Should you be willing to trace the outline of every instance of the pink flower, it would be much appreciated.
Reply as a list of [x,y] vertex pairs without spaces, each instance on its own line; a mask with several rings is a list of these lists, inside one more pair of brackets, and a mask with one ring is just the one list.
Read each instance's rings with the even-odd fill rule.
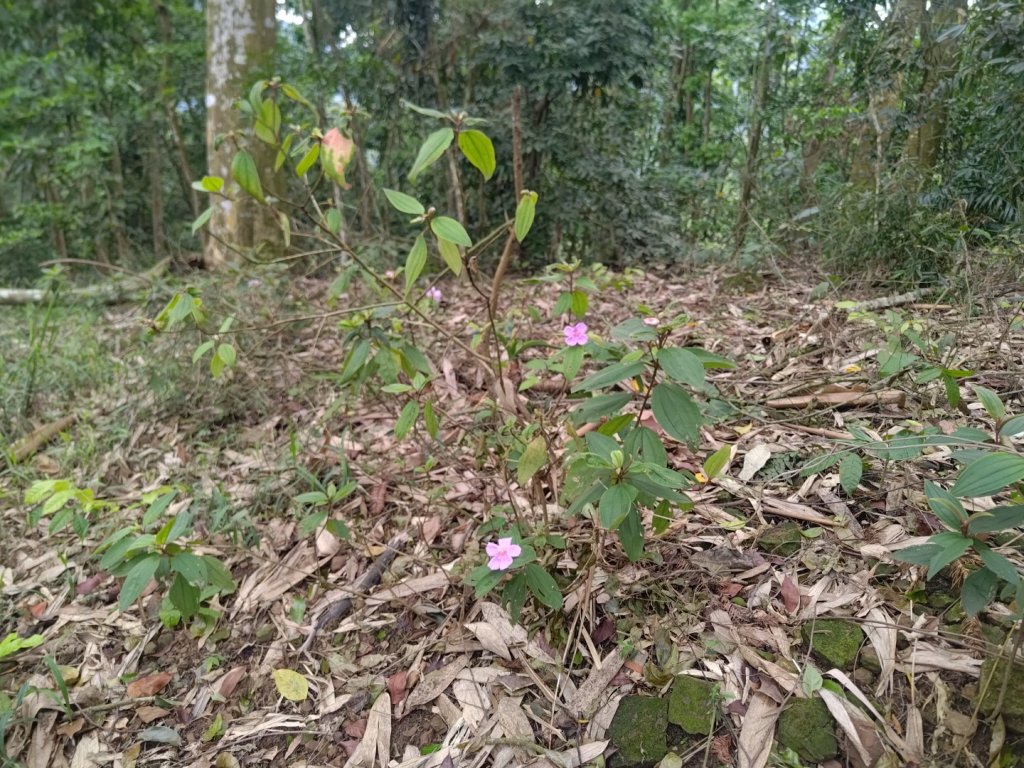
[[395,271],[390,269],[385,271],[384,276],[387,279],[394,279],[395,275]]
[[649,326],[653,327],[657,327],[660,323],[659,319],[656,317],[646,317],[643,319],[643,323]]
[[436,302],[440,302],[442,298],[442,292],[435,286],[433,286],[424,293],[427,298]]
[[511,538],[499,538],[497,542],[489,542],[486,546],[486,552],[489,558],[488,567],[492,570],[496,571],[505,570],[511,566],[515,557],[518,557],[522,551],[520,546],[513,543]]
[[564,332],[565,344],[568,346],[574,346],[585,345],[588,341],[587,332],[588,328],[585,322],[580,322],[574,325],[569,325],[564,327]]

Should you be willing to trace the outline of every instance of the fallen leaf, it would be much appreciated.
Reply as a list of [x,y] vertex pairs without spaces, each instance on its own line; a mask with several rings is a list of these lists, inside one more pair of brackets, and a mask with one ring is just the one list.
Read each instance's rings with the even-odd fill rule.
[[245,667],[241,666],[235,666],[219,680],[218,691],[219,695],[226,699],[230,698],[239,683],[245,676],[247,671]]
[[300,702],[305,700],[308,696],[309,687],[308,682],[304,676],[292,670],[283,668],[273,670],[273,678],[277,689],[282,696],[291,701]]
[[800,605],[800,593],[799,589],[790,576],[786,575],[782,580],[780,587],[780,593],[785,607],[788,613],[795,614]]
[[136,709],[136,714],[143,723],[147,724],[164,717],[170,714],[169,710],[156,706],[141,706]]
[[155,695],[165,688],[172,678],[171,674],[167,672],[162,672],[149,675],[135,680],[128,684],[127,689],[127,697],[134,698],[146,697]]

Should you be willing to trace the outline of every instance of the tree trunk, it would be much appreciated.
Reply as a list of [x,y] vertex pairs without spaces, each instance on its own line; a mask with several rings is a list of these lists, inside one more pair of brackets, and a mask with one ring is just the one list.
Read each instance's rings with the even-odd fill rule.
[[751,111],[750,127],[745,164],[742,174],[738,213],[734,232],[735,238],[734,255],[738,253],[743,244],[750,219],[749,208],[752,200],[758,155],[762,136],[765,109],[770,79],[770,70],[774,30],[774,9],[770,9],[770,21],[762,43],[762,50],[757,67]]
[[[275,0],[209,0],[207,4],[207,48],[206,139],[209,174],[224,179],[226,198],[214,198],[214,211],[209,223],[210,236],[203,256],[207,268],[221,269],[256,248],[269,248],[272,253],[280,249],[282,238],[274,211],[252,199],[230,178],[231,161],[240,145],[235,139],[245,134],[248,122],[234,105],[236,101],[246,96],[256,80],[270,76],[276,35]],[[244,144],[254,159],[264,190],[271,191],[276,187],[273,165],[277,150],[254,137]]]
[[151,142],[149,151],[146,158],[147,172],[150,188],[150,200],[151,228],[154,255],[158,261],[163,258],[165,239],[163,224],[164,211],[163,192],[162,187],[160,133],[156,128],[156,121],[150,129]]

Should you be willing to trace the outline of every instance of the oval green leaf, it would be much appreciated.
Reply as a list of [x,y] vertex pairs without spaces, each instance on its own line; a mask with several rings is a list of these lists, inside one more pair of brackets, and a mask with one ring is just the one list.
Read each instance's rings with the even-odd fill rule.
[[538,199],[537,192],[527,191],[520,197],[516,211],[514,227],[514,233],[517,241],[522,242],[529,232],[532,227],[535,216],[536,203]]
[[673,438],[691,444],[696,444],[700,435],[700,427],[703,422],[699,409],[692,397],[678,385],[667,383],[657,384],[652,393],[651,404],[655,418],[660,426]]
[[423,143],[408,175],[409,181],[415,182],[418,176],[441,157],[451,144],[454,138],[453,128],[447,127],[438,130],[430,134]]
[[437,237],[465,247],[472,247],[472,242],[468,234],[459,222],[452,218],[443,216],[439,216],[431,220],[430,225],[432,230]]
[[265,199],[255,160],[247,150],[241,150],[235,154],[232,160],[230,171],[232,177],[246,193],[260,202],[265,202]]
[[991,495],[1024,478],[1024,456],[1002,452],[996,452],[987,455],[973,462],[963,470],[950,492],[956,497],[978,497]]
[[469,162],[480,171],[485,180],[489,180],[493,174],[496,168],[495,150],[491,141],[484,133],[478,130],[461,131],[458,138],[458,144],[462,152]]
[[391,205],[400,212],[415,216],[419,216],[425,214],[425,208],[417,199],[407,194],[387,188],[383,188],[383,192]]
[[563,604],[562,594],[557,584],[551,575],[541,566],[535,563],[530,563],[525,568],[525,573],[527,585],[538,601],[547,606],[556,610],[561,608]]
[[463,269],[462,258],[458,246],[450,241],[442,238],[437,238],[436,240],[439,252],[443,260],[454,275],[459,276]]
[[425,238],[420,234],[416,239],[412,248],[408,254],[404,270],[405,274],[405,293],[407,297],[410,294],[412,287],[422,272],[425,266],[427,257],[427,248]]

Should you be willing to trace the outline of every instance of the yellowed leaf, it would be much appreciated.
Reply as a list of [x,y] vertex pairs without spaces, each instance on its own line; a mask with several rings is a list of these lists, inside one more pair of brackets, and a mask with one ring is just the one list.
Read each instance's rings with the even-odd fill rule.
[[309,685],[304,676],[290,669],[282,668],[273,670],[273,677],[275,685],[282,696],[288,700],[297,702],[304,701],[308,696]]

